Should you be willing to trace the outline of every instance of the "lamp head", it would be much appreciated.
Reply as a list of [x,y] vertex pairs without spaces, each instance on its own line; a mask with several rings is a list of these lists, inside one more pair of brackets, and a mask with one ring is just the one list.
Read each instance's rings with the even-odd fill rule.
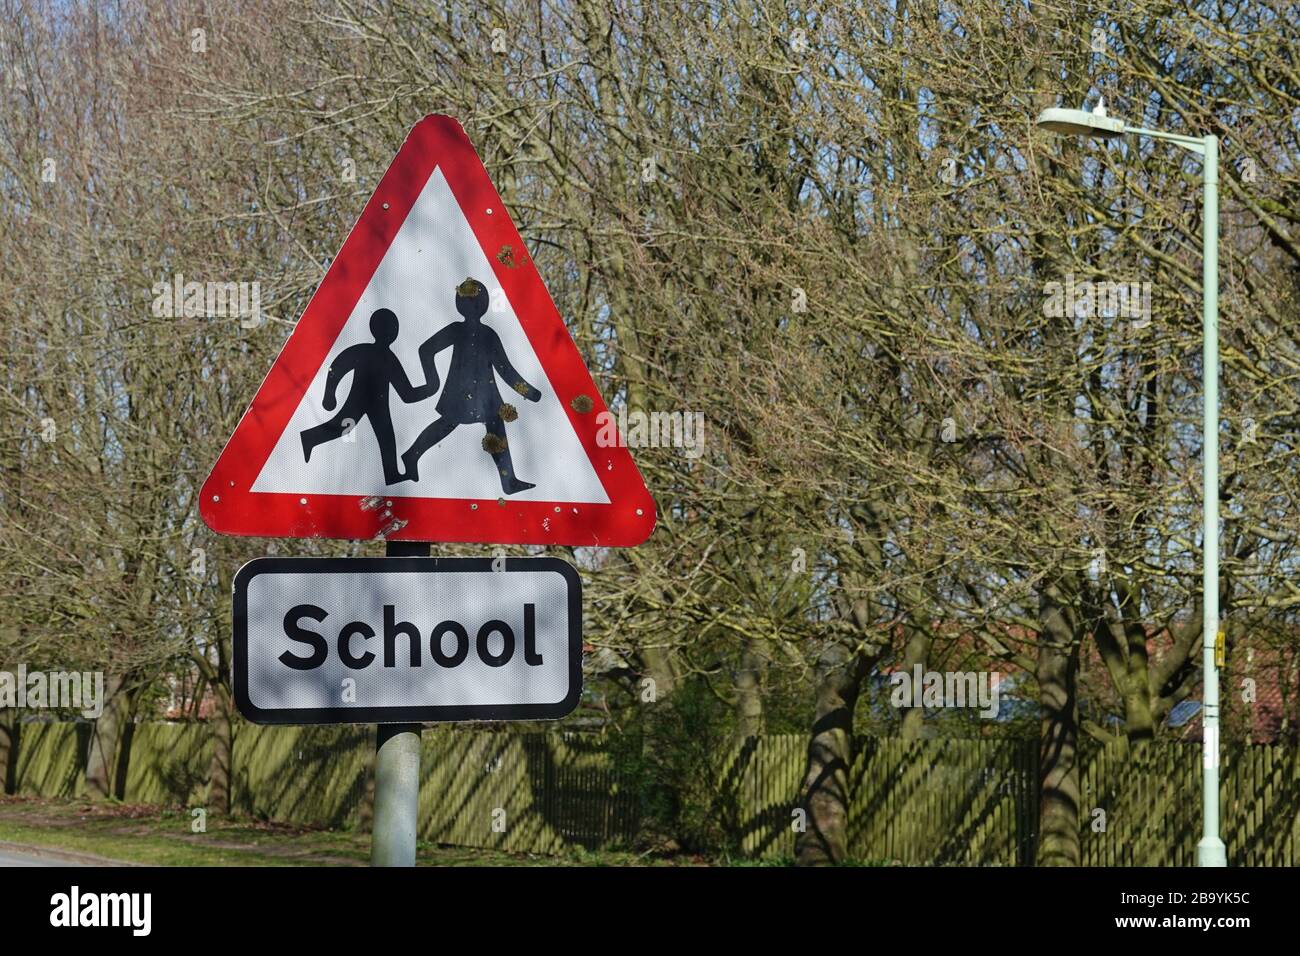
[[1099,102],[1097,111],[1091,112],[1079,109],[1051,108],[1043,110],[1037,118],[1036,126],[1060,134],[1081,136],[1100,139],[1113,139],[1123,135],[1126,125],[1123,120],[1108,116],[1103,105]]

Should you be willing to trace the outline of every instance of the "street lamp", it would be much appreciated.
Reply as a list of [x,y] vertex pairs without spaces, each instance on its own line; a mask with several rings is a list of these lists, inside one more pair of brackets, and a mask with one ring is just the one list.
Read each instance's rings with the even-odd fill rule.
[[1095,111],[1059,108],[1043,109],[1036,125],[1055,133],[1112,140],[1128,133],[1168,141],[1203,157],[1203,392],[1203,659],[1204,681],[1203,724],[1203,835],[1197,846],[1197,864],[1204,867],[1226,867],[1226,848],[1219,835],[1219,689],[1214,647],[1219,633],[1218,393],[1218,138],[1213,135],[1193,137],[1130,126],[1120,119],[1108,116],[1100,100]]

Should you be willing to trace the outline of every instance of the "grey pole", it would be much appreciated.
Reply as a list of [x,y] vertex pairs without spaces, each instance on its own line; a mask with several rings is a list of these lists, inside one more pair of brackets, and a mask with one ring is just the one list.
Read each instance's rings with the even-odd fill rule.
[[376,778],[371,861],[372,866],[415,866],[421,737],[419,724],[388,724],[378,726],[378,745],[375,769]]
[[1203,367],[1204,389],[1203,435],[1203,628],[1202,645],[1204,684],[1203,729],[1203,836],[1197,847],[1197,865],[1204,867],[1226,867],[1226,847],[1220,836],[1219,774],[1220,760],[1219,724],[1220,720],[1219,679],[1214,650],[1219,629],[1219,451],[1218,444],[1219,412],[1218,299],[1218,139],[1212,135],[1204,137],[1203,318]]
[[1203,792],[1202,837],[1195,852],[1198,867],[1223,867],[1227,865],[1226,848],[1220,833],[1220,691],[1215,646],[1220,627],[1219,590],[1219,358],[1218,349],[1219,141],[1213,134],[1198,138],[1126,126],[1123,131],[1171,141],[1203,158],[1203,233],[1202,370],[1204,395],[1202,429],[1203,486],[1202,639],[1203,681]]
[[[377,729],[377,751],[375,765],[375,787],[371,866],[415,866],[421,746],[421,726],[417,724],[380,724]],[[430,545],[419,543],[388,543],[385,555],[389,557],[429,556]]]
[[1197,138],[1126,126],[1124,131],[1169,140],[1203,157],[1203,235],[1202,370],[1204,395],[1202,429],[1203,486],[1202,639],[1203,681],[1203,792],[1202,837],[1196,849],[1197,866],[1222,867],[1227,866],[1226,848],[1220,832],[1220,690],[1215,648],[1220,626],[1219,591],[1219,358],[1218,349],[1219,141],[1214,135]]

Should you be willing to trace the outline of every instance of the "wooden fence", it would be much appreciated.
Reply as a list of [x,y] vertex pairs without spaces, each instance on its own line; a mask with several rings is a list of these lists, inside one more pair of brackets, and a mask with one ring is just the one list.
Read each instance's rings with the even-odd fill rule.
[[[581,734],[525,734],[440,728],[424,732],[419,835],[429,842],[540,853],[556,853],[569,847],[610,848],[631,845],[637,831],[640,801],[636,786],[619,773],[600,738]],[[1031,865],[1037,816],[1037,749],[1034,741],[865,738],[851,768],[850,849],[861,861],[940,865]],[[1185,866],[1193,864],[1200,827],[1200,747],[1160,741],[1131,752],[1124,741],[1105,747],[1085,747],[1082,756],[1080,826],[1085,866]],[[241,725],[235,738],[231,801],[239,813],[334,828],[356,825],[362,815],[374,743],[373,730],[361,727],[274,728]],[[1290,866],[1300,861],[1300,758],[1294,748],[1226,744],[1221,772],[1223,833],[1232,865]],[[752,739],[725,754],[712,797],[735,847],[746,857],[774,860],[792,857],[800,813],[797,803],[806,753],[806,737],[776,735]],[[124,789],[127,802],[200,805],[213,744],[206,725],[155,723],[134,726]],[[51,796],[76,794],[87,735],[85,724],[24,724],[17,749],[16,793]]]
[[[1125,740],[1086,754],[1081,785],[1084,864],[1096,866],[1193,866],[1201,829],[1201,788],[1202,752],[1200,744],[1149,744],[1132,752]],[[1230,866],[1292,866],[1300,862],[1300,750],[1276,745],[1249,746],[1229,743],[1222,746],[1220,801],[1221,835],[1227,847]]]

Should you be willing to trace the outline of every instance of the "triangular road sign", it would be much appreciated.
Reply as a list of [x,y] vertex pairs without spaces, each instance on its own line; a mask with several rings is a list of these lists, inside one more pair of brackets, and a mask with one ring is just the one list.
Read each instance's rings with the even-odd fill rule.
[[631,546],[646,540],[655,525],[655,506],[622,440],[603,440],[618,433],[584,363],[464,129],[450,116],[428,116],[413,128],[364,210],[202,487],[200,513],[210,529],[226,534],[449,542]]

